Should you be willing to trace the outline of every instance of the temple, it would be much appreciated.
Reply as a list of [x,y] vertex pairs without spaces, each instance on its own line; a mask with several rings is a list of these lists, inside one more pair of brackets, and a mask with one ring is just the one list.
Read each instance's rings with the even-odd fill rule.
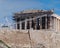
[[25,30],[29,29],[38,30],[44,29],[57,30],[59,31],[60,29],[60,17],[58,15],[54,14],[54,11],[52,10],[23,10],[25,11],[18,12],[14,14],[13,19],[14,20],[16,24],[15,23],[16,28],[15,26],[16,29]]

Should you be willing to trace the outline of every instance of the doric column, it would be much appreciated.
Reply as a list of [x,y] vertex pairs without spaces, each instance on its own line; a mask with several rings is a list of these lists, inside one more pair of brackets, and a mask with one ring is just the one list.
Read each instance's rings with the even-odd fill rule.
[[58,20],[58,29],[59,27],[59,18]]
[[31,19],[29,22],[30,29],[31,29],[32,23]]
[[40,17],[40,29],[42,29],[42,17]]
[[57,19],[58,30],[59,32],[59,19]]
[[59,21],[59,32],[60,30],[60,19]]
[[36,16],[34,20],[33,19],[34,24],[34,28],[36,31]]
[[56,19],[55,17],[56,21],[55,20],[56,25],[55,23],[56,27],[55,26],[57,32],[58,27],[57,24],[57,17]]
[[53,23],[52,16],[50,16],[50,29],[53,29]]
[[16,30],[17,28],[17,21],[16,23]]
[[20,31],[22,28],[22,22],[20,20]]
[[52,29],[53,31],[55,27],[54,26],[55,22],[55,18],[52,16],[51,15],[52,19],[51,21],[52,25]]
[[37,17],[36,20],[36,28],[35,28],[37,31]]
[[57,27],[56,25],[57,28],[57,32],[58,30],[58,18],[56,24],[57,22]]
[[60,19],[59,21],[59,31],[60,29]]
[[45,29],[47,29],[47,15],[45,18]]
[[57,20],[57,32],[58,30],[58,18]]
[[25,20],[25,31],[27,28],[27,20]]
[[57,32],[59,28],[58,25],[58,18],[56,24],[57,22],[57,27],[56,25],[57,28]]
[[56,30],[56,18],[54,16],[54,30]]
[[40,21],[38,17],[37,22],[37,28],[39,31],[40,28],[40,24],[39,26]]
[[53,17],[49,20],[51,20],[51,28],[52,30],[56,30],[56,18],[52,16],[50,17]]

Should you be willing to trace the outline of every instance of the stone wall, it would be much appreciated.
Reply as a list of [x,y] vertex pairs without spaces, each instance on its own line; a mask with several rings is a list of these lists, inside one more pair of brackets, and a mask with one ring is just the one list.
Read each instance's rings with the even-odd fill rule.
[[[29,33],[28,32],[22,32],[17,30],[11,30],[11,29],[0,29],[0,40],[4,41],[7,45],[10,46],[11,48],[18,48],[22,46],[25,46],[26,47],[27,46],[28,47],[28,46],[33,46],[33,47],[36,47],[37,46],[37,47],[40,46],[41,48],[44,47],[44,48],[60,48],[60,32],[51,31],[51,30],[29,30]],[[29,33],[30,33],[30,37],[29,37]],[[18,46],[16,47],[16,46]],[[30,38],[31,38],[31,39]],[[42,47],[41,46],[42,46]]]
[[45,30],[39,30],[41,31],[37,30],[39,31],[35,30],[36,31],[31,30],[30,33],[31,39],[35,41],[36,44],[42,44],[47,48],[60,48],[60,32],[51,31],[47,30],[49,31]]
[[0,29],[0,40],[4,41],[8,46],[16,48],[13,46],[20,46],[29,45],[30,43],[30,41],[28,33],[24,32],[26,33],[21,32],[17,30],[4,29]]

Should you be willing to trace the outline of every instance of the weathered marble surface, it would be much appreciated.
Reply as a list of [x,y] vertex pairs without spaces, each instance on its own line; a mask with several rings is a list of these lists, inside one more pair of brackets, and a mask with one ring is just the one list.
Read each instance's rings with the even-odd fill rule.
[[37,30],[33,31],[33,30],[29,33],[31,33],[31,39],[34,40],[38,45],[38,43],[42,44],[47,48],[60,48],[60,32],[50,31],[45,30],[41,31],[43,30],[39,31],[35,31]]
[[[29,35],[27,31],[26,33],[15,30],[11,30],[3,29],[4,30],[0,30],[0,40],[4,41],[6,44],[9,44],[7,45],[13,48],[16,48],[14,47],[18,48],[22,46],[26,47],[27,45],[27,47],[30,46],[37,47],[35,46],[40,46],[42,48],[60,48],[60,32],[51,31],[49,30],[50,31],[44,30],[37,30],[39,31],[35,30],[31,30],[29,31],[30,33],[30,37],[29,39]],[[31,41],[30,39],[31,37]]]

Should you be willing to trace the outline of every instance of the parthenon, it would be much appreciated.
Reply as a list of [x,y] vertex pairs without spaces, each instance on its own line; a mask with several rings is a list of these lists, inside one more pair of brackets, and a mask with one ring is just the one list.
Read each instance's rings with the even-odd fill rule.
[[16,29],[24,30],[31,29],[35,30],[46,29],[56,30],[60,30],[60,17],[58,15],[54,14],[54,11],[52,10],[23,10],[25,11],[18,12],[14,14],[13,18],[16,24],[15,27],[16,25]]

